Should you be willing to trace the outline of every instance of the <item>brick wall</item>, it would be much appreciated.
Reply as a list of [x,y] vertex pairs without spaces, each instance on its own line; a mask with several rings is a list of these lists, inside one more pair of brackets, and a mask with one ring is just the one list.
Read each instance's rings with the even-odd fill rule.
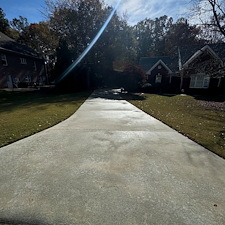
[[[0,88],[6,88],[8,87],[7,83],[9,75],[11,76],[13,80],[18,81],[21,83],[30,83],[39,82],[39,81],[41,77],[45,79],[46,79],[45,67],[44,66],[44,61],[41,59],[31,57],[22,55],[12,52],[1,50],[0,49]],[[4,56],[2,57],[1,57],[2,55],[6,55],[7,65],[3,65],[5,64]]]

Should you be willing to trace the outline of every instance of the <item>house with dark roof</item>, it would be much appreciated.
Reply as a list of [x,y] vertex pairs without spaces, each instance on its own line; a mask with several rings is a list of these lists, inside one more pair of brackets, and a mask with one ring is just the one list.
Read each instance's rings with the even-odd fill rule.
[[179,52],[180,71],[181,83],[181,88],[188,91],[200,90],[211,91],[224,92],[225,86],[225,44],[221,43],[221,44],[196,45],[190,46],[184,46],[180,47]]
[[216,91],[224,92],[225,86],[225,44],[211,44],[207,45],[203,45],[183,46],[179,47],[177,53],[173,58],[169,57],[164,57],[152,58],[144,57],[140,59],[140,65],[146,73],[148,77],[148,82],[154,86],[162,88],[167,91],[167,90],[174,91],[183,90],[186,92],[193,92],[197,90]]
[[168,90],[175,91],[179,91],[179,86],[180,80],[178,64],[178,57],[174,55],[173,59],[172,57],[155,57],[157,58],[142,57],[139,64],[140,66],[145,72],[147,76],[147,81],[152,85],[152,89],[156,90],[160,88],[160,91],[163,87],[163,90],[170,91]]
[[25,87],[29,85],[38,84],[43,84],[46,82],[47,78],[44,59],[39,56],[39,54],[29,47],[25,45],[18,43],[1,32],[0,33],[0,88],[12,88]]

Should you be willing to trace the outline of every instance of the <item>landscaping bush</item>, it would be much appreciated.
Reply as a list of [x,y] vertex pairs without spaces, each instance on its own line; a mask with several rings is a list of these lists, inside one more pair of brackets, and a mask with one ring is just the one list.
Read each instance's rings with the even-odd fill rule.
[[144,71],[138,66],[134,65],[130,65],[126,66],[122,74],[122,85],[124,89],[130,92],[136,91],[142,88],[143,86],[146,82],[146,75]]

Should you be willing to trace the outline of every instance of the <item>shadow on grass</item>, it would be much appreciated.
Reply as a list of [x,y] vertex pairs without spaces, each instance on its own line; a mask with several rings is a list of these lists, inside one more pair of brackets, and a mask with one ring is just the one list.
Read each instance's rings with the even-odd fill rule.
[[96,91],[89,97],[92,98],[100,98],[112,100],[144,100],[145,98],[145,96],[143,94],[139,93],[134,93],[122,92],[121,89],[100,89]]
[[19,108],[24,108],[32,106],[37,106],[42,105],[43,108],[45,104],[55,104],[64,104],[66,101],[66,104],[73,104],[73,102],[77,100],[85,99],[92,93],[90,92],[83,92],[67,93],[51,91],[40,91],[36,90],[38,91],[29,91],[25,92],[13,91],[14,92],[8,91],[0,91],[0,112],[3,112],[12,111]]
[[121,93],[121,95],[124,100],[129,100],[127,101],[131,100],[138,101],[145,100],[146,98],[146,96],[142,93]]
[[210,102],[224,102],[225,104],[225,95],[190,95],[193,97],[197,100],[205,101]]

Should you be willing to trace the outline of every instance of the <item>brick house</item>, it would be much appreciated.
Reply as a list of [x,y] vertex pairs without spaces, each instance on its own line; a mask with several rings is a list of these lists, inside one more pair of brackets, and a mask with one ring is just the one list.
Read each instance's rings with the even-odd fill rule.
[[163,89],[163,91],[179,91],[180,78],[179,74],[178,63],[178,59],[176,55],[174,58],[170,57],[155,57],[157,58],[142,57],[139,64],[141,68],[145,71],[147,76],[147,80],[152,86],[152,90],[156,91],[159,89]]
[[184,46],[180,48],[179,52],[180,56],[179,55],[180,70],[181,84],[181,88],[188,92],[196,92],[200,91],[205,92],[220,92],[225,93],[225,44],[221,43],[221,44],[196,45],[190,46]]
[[36,84],[40,85],[44,84],[47,80],[47,78],[44,59],[39,56],[37,52],[25,45],[18,43],[4,34],[0,32],[0,88],[10,88],[27,87],[28,85],[32,85]]
[[139,64],[146,73],[148,77],[148,82],[152,84],[153,87],[159,88],[165,91],[172,91],[176,92],[182,90],[182,89],[186,92],[224,92],[225,86],[225,44],[211,44],[205,45],[182,46],[178,48],[177,54],[172,57],[163,57],[153,58],[145,57],[141,58]]

